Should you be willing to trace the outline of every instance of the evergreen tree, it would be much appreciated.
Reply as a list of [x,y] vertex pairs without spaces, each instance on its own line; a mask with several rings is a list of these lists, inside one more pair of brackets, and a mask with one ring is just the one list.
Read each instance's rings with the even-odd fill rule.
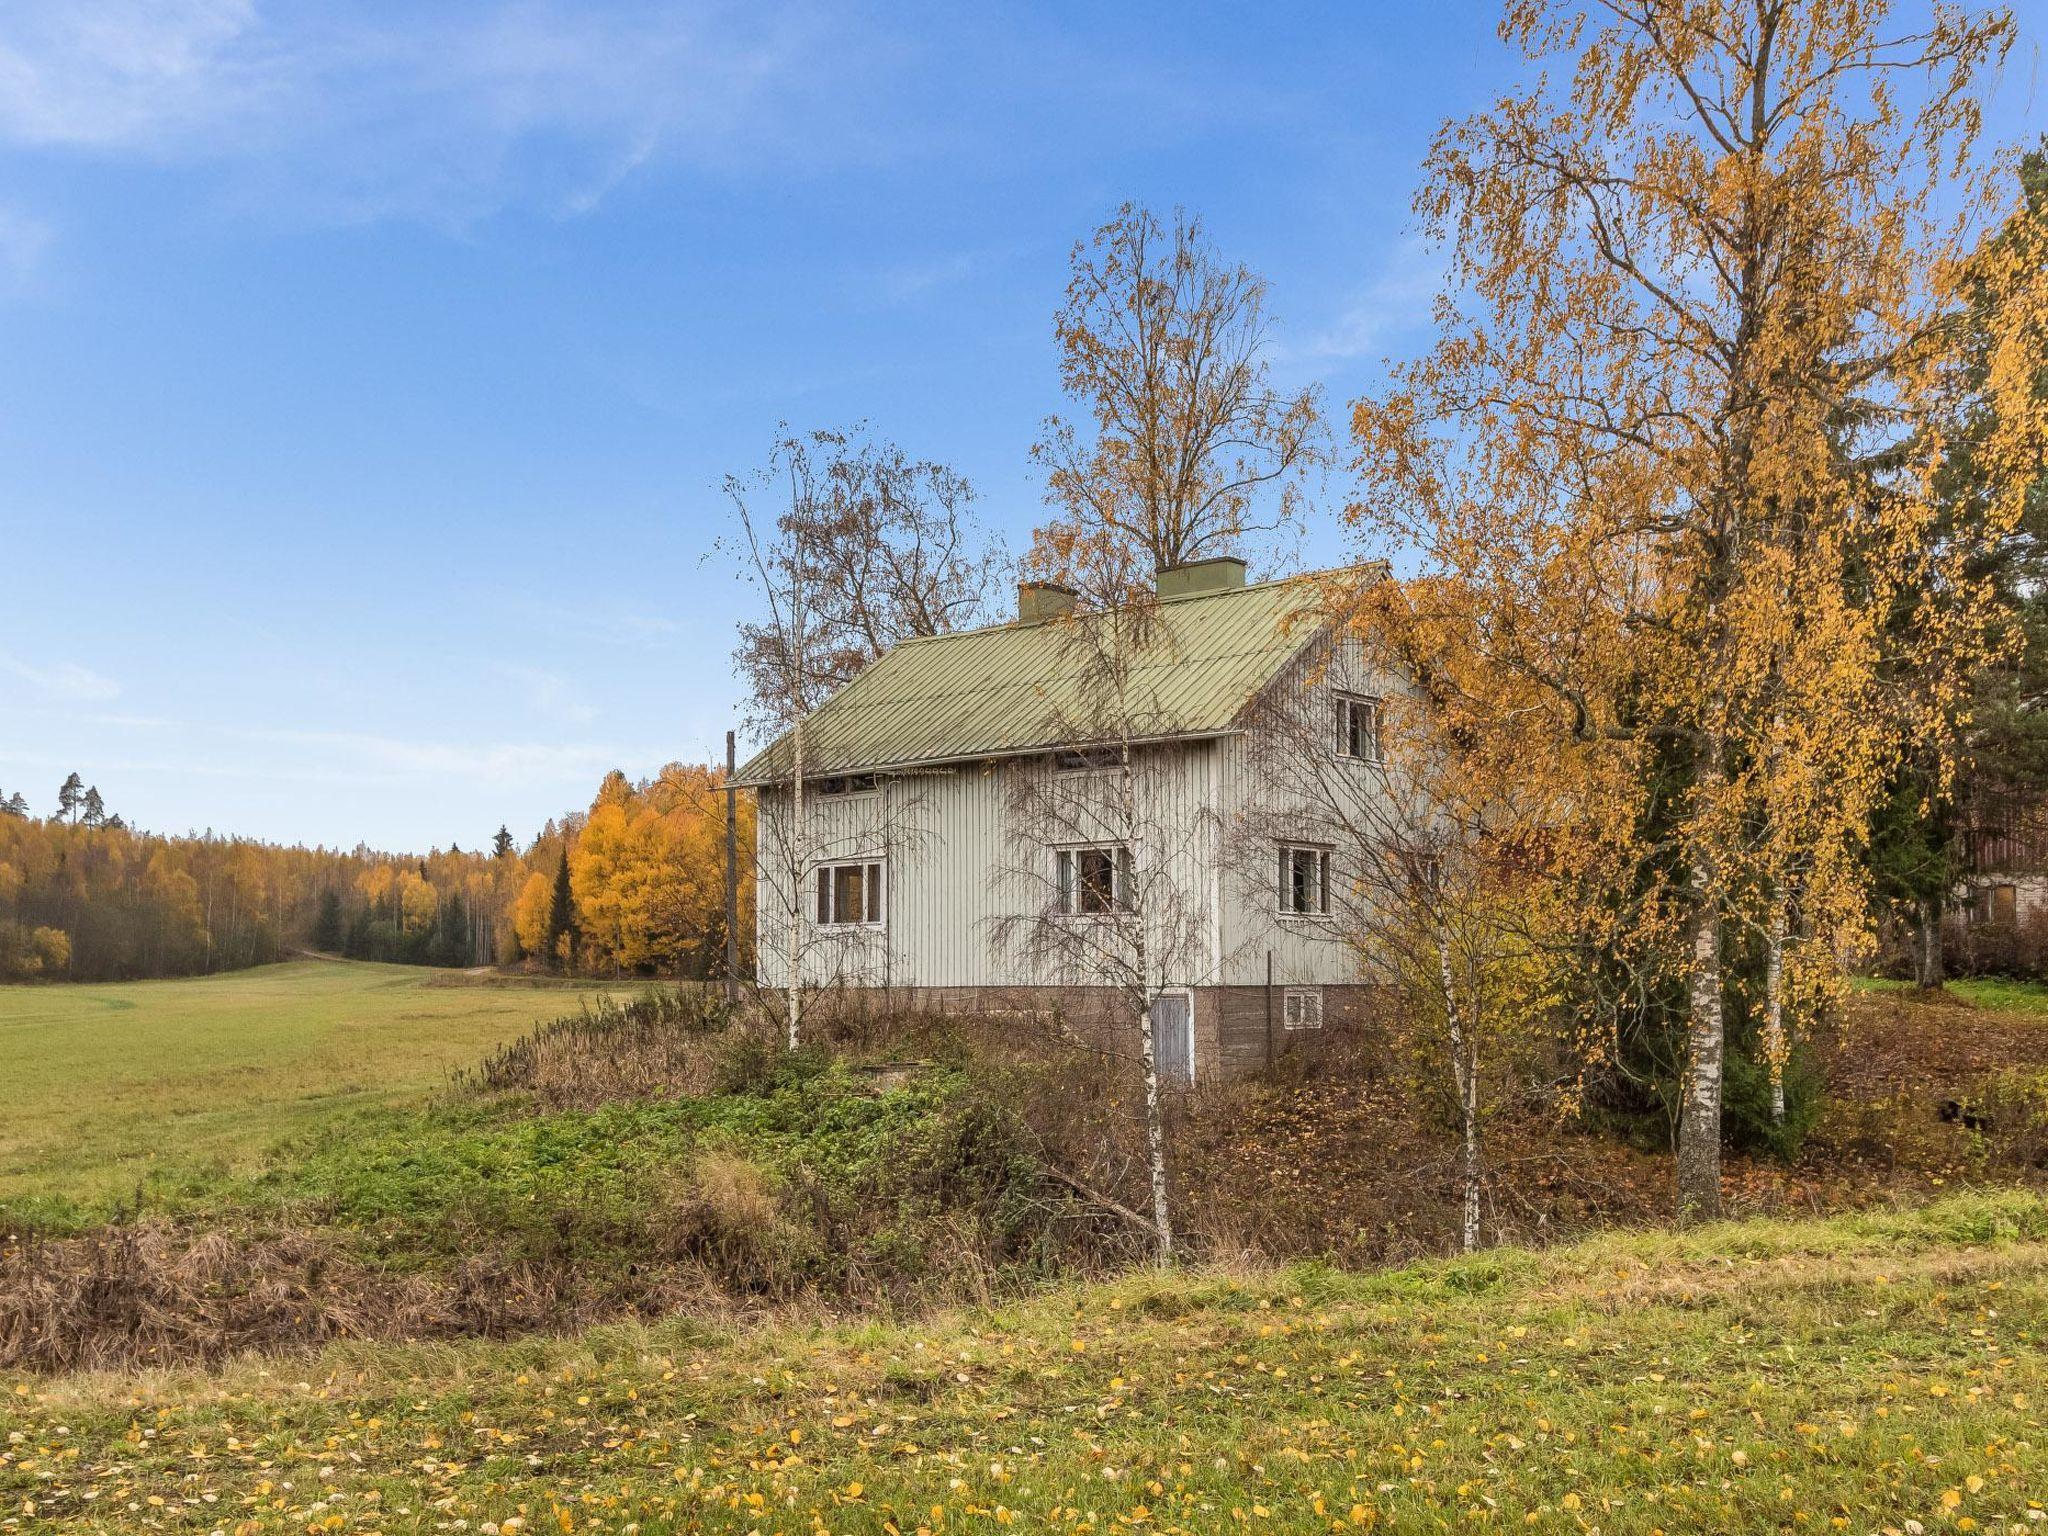
[[545,932],[543,962],[551,967],[560,965],[572,970],[576,938],[576,924],[568,857],[565,849],[561,857],[555,879]]
[[454,966],[468,964],[470,939],[468,906],[460,889],[450,891],[441,908],[434,938],[430,948],[430,958],[434,964]]
[[492,839],[492,852],[495,858],[503,859],[511,857],[515,851],[515,842],[507,827],[503,823]]
[[85,787],[78,772],[71,772],[60,787],[58,817],[68,822],[75,822],[85,794]]
[[26,819],[29,814],[29,805],[20,791],[15,791],[10,796],[0,797],[0,814],[22,819]]
[[102,797],[95,784],[88,788],[80,804],[80,819],[85,826],[97,828],[105,825],[107,815]]
[[316,918],[311,933],[312,946],[317,950],[332,953],[342,949],[346,937],[341,900],[335,889],[328,887],[321,892]]

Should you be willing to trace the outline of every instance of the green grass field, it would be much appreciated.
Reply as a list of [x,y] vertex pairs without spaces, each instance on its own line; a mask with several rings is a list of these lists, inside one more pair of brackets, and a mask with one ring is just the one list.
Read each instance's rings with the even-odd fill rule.
[[[1951,978],[1943,986],[1949,996],[1986,1009],[2025,1014],[2048,1013],[2048,985],[2035,981],[1989,976]],[[1853,990],[1868,992],[1901,992],[1914,990],[1913,982],[1889,978],[1857,978],[1852,981]]]
[[1505,1251],[1371,1276],[1305,1268],[1264,1276],[1138,1274],[1113,1284],[1062,1288],[1011,1308],[950,1313],[920,1324],[713,1330],[689,1323],[598,1329],[577,1340],[354,1347],[203,1372],[20,1380],[2,1397],[12,1432],[0,1447],[0,1528],[95,1531],[521,1533],[1111,1531],[1543,1530],[1562,1533],[2039,1530],[2048,1489],[2048,1206],[2036,1195],[1985,1192],[1905,1214],[1724,1225],[1688,1235],[1617,1235],[1547,1252]]
[[344,961],[308,960],[205,978],[102,985],[0,986],[0,1203],[43,1197],[90,1202],[125,1195],[154,1170],[247,1166],[278,1141],[310,1130],[353,1108],[414,1098],[537,1021],[575,1008],[575,995],[559,986],[462,985],[460,974]]

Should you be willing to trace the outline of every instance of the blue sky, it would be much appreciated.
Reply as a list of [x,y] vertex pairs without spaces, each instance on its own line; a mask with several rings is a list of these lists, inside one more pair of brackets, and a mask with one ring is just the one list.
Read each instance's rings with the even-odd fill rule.
[[[551,813],[585,803],[602,771],[714,757],[737,705],[726,659],[746,595],[711,548],[727,520],[718,480],[759,461],[779,421],[803,428],[858,421],[969,476],[988,519],[1018,548],[1042,510],[1027,448],[1059,399],[1049,332],[1070,246],[1126,198],[1203,212],[1220,247],[1271,279],[1282,376],[1321,384],[1338,408],[1423,341],[1433,262],[1411,237],[1408,200],[1433,129],[1515,83],[1490,3],[898,5],[511,0],[429,4],[296,0],[12,0],[0,13],[0,778],[45,811],[73,767],[140,825],[399,848],[481,844],[502,820],[524,839]],[[2040,124],[2040,0],[1991,112],[2001,138]],[[1326,508],[1305,557],[1326,564],[1345,555]]]

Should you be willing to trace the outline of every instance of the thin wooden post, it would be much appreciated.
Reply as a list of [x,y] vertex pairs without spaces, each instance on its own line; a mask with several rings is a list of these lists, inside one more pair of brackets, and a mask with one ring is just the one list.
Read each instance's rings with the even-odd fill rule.
[[1265,1024],[1266,1065],[1269,1071],[1274,1063],[1273,1002],[1273,952],[1269,949],[1265,953],[1266,971],[1264,994]]
[[725,773],[726,820],[725,833],[725,921],[726,925],[725,994],[728,1007],[736,1007],[738,999],[738,899],[736,788],[733,781],[736,770],[735,731],[727,730],[725,739],[726,755]]

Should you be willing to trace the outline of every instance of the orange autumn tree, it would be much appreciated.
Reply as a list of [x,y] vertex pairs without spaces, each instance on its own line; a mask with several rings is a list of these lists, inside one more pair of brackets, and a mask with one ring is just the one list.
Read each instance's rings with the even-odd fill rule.
[[[1606,1027],[1644,999],[1668,999],[1681,1045],[1676,1174],[1682,1219],[1718,1212],[1725,1007],[1753,969],[1730,960],[1770,947],[1773,998],[1740,995],[1767,1019],[1791,996],[1817,1008],[1840,986],[1840,957],[1863,938],[1862,834],[1900,735],[1881,677],[1888,641],[1967,651],[1985,621],[1968,574],[1934,537],[1933,480],[1953,399],[1956,321],[1966,271],[1994,212],[1988,169],[1973,162],[1979,84],[2009,45],[2010,19],[1947,9],[1906,22],[1885,2],[1850,8],[1804,0],[1513,0],[1501,32],[1544,72],[1534,86],[1439,134],[1417,210],[1451,255],[1437,346],[1352,419],[1368,493],[1350,516],[1434,577],[1462,612],[1449,635],[1475,652],[1439,669],[1472,730],[1528,740],[1525,762],[1557,777],[1541,844],[1552,889],[1573,908],[1588,1015]],[[1942,608],[1945,633],[1886,637],[1882,617],[1902,589],[1931,581],[1963,596]],[[2039,405],[2018,398],[2039,359],[2008,358],[2001,430],[2011,446],[2038,429]],[[2029,292],[2041,279],[2008,261],[2000,280]]]
[[[708,974],[724,947],[724,797],[722,771],[672,762],[653,780],[635,786],[618,773],[608,774],[569,851],[570,880],[583,941],[584,963],[597,970]],[[749,933],[753,882],[742,874],[741,933]],[[741,801],[740,846],[752,845],[751,806]],[[544,897],[536,896],[540,924],[545,924]]]

